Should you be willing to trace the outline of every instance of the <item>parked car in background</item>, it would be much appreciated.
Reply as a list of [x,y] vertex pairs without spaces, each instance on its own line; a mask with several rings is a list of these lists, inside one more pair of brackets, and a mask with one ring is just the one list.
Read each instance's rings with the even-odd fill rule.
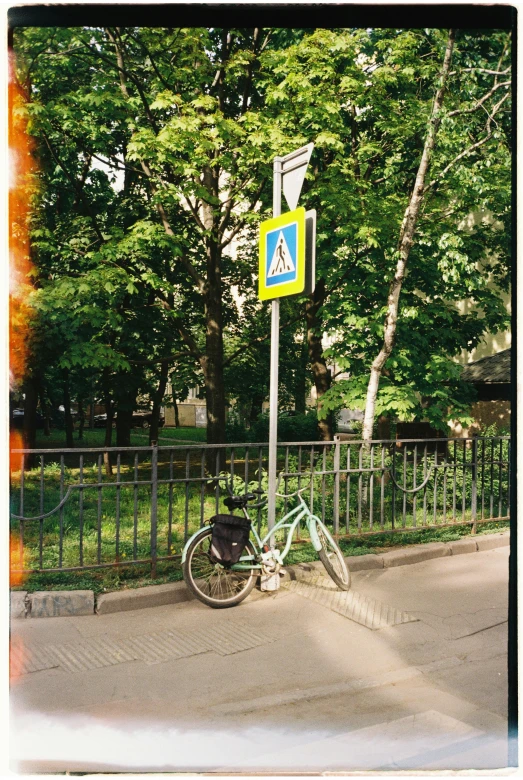
[[[11,416],[11,427],[18,429],[22,429],[24,421],[24,408],[13,409]],[[38,411],[36,411],[36,428],[41,430],[44,426],[44,419],[42,414]]]
[[[141,411],[139,410],[134,412],[132,418],[132,427],[137,428],[147,429],[150,427],[152,419],[152,412],[147,410]],[[94,427],[97,428],[106,426],[107,418],[107,414],[103,414],[94,416]],[[161,413],[159,420],[159,427],[163,427],[165,423],[165,417]],[[112,427],[116,428],[116,420],[117,414],[116,412],[113,419]]]

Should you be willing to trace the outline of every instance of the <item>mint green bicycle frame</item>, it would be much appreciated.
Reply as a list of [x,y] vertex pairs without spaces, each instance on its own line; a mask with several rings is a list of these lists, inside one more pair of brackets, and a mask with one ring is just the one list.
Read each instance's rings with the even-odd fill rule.
[[[317,531],[316,525],[320,525],[322,530],[330,541],[335,542],[324,524],[319,518],[311,513],[301,495],[298,494],[300,504],[285,515],[262,539],[253,525],[251,529],[256,541],[254,545],[256,554],[260,554],[264,546],[277,531],[284,528],[289,529],[284,550],[275,556],[279,563],[283,562],[290,549],[294,531],[304,517],[309,530],[311,542],[317,553],[322,547]],[[241,557],[239,562],[230,568],[234,570],[248,570],[254,568],[261,569],[261,565],[255,561],[252,555]],[[187,550],[192,541],[209,529],[205,527],[200,529],[187,541],[182,554],[182,565],[185,561]]]

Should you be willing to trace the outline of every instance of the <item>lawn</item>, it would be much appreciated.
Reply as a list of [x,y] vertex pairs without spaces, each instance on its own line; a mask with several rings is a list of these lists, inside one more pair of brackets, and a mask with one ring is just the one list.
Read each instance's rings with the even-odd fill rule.
[[[165,428],[160,429],[158,445],[167,445],[171,442],[184,444],[193,442],[206,443],[206,429],[189,427]],[[65,431],[57,428],[51,430],[50,436],[45,436],[42,429],[37,431],[36,444],[36,449],[57,449],[66,447]],[[83,440],[78,440],[78,430],[74,431],[74,448],[104,447],[105,429],[97,428],[92,430],[84,429]],[[131,432],[131,446],[149,446],[149,431],[134,427]],[[116,446],[116,432],[113,431],[111,446]]]

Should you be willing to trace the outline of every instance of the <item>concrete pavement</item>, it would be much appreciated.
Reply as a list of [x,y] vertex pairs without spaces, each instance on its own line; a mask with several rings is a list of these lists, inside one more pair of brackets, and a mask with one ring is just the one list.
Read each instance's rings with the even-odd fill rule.
[[317,601],[286,589],[251,600],[231,610],[212,610],[197,602],[103,615],[32,620],[18,619],[12,621],[13,659],[11,761],[17,771],[284,771],[305,772],[410,769],[473,769],[493,771],[506,765],[506,668],[508,547],[467,555],[447,556],[412,565],[360,571],[353,575],[353,592],[410,615],[414,619],[372,631]]

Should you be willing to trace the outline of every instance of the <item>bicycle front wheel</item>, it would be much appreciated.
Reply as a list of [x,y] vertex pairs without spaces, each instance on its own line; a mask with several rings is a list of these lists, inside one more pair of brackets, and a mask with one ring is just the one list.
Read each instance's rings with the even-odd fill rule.
[[[235,606],[245,599],[252,590],[256,582],[258,570],[254,568],[238,571],[212,562],[210,552],[212,531],[210,527],[206,532],[195,538],[188,549],[186,559],[183,566],[183,576],[188,587],[199,600],[213,608],[225,608]],[[248,541],[241,555],[256,555],[252,542]]]
[[318,522],[316,528],[320,542],[322,546],[318,553],[320,559],[330,577],[341,590],[348,591],[351,585],[351,581],[350,572],[342,553],[338,545],[324,526]]

